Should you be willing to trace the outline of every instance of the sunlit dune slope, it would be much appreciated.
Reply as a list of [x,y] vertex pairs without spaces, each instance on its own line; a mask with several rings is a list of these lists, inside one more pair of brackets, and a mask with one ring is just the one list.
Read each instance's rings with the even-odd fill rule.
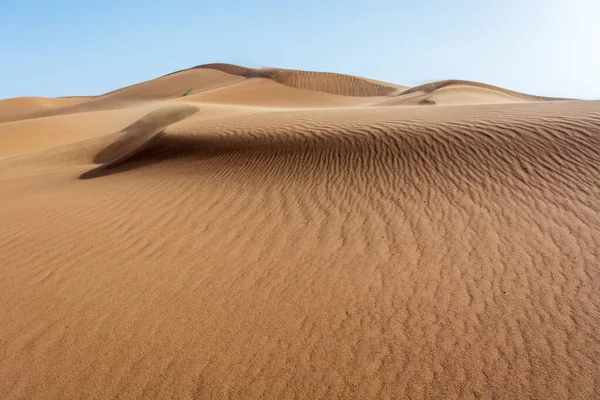
[[0,123],[4,121],[16,118],[20,115],[30,115],[40,111],[46,111],[50,109],[63,107],[83,102],[89,99],[89,97],[73,97],[55,98],[33,97],[20,97],[4,100],[0,100]]
[[230,65],[215,64],[179,72],[75,104],[66,104],[0,124],[0,398],[191,398],[401,398],[593,399],[600,397],[600,301],[600,102],[545,99],[472,82],[436,83],[411,89],[337,74],[252,70]]
[[245,78],[267,78],[288,86],[303,89],[319,91],[334,94],[349,96],[383,96],[396,94],[407,87],[348,75],[333,73],[304,71],[275,68],[259,68],[261,69],[248,68],[230,64],[214,63],[216,64],[206,64],[194,67],[190,70],[199,69],[210,69],[222,71],[234,75],[241,76]]
[[70,105],[48,109],[36,110],[26,114],[18,114],[13,118],[9,115],[3,117],[0,110],[0,123],[15,120],[22,120],[28,118],[36,118],[85,112],[112,110],[134,106],[153,101],[163,101],[168,99],[182,97],[189,89],[196,92],[213,88],[243,80],[243,78],[212,69],[190,70],[144,82],[91,98],[89,100]]
[[509,103],[514,103],[536,101],[568,100],[546,97],[529,95],[477,82],[458,80],[444,80],[413,87],[405,90],[396,97],[382,101],[377,105],[445,105],[468,104]]

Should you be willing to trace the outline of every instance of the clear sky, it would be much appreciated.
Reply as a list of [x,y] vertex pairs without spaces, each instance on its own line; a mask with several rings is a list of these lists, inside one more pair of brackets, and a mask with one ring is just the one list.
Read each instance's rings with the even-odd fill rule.
[[44,96],[89,95],[98,94],[199,64],[214,62],[228,62],[253,67],[267,66],[346,73],[412,86],[432,81],[453,78],[480,81],[532,94],[593,99],[600,99],[600,0],[376,0],[368,1],[306,0],[302,1],[268,0],[97,0],[0,0],[0,98],[35,95]]

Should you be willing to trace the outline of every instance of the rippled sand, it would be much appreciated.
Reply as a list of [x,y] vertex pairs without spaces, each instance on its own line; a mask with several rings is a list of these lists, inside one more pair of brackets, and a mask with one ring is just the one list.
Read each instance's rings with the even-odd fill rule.
[[0,398],[402,398],[593,399],[600,395],[600,102],[547,99],[471,82],[447,81],[412,88],[343,75],[213,64],[186,70],[100,96],[63,99],[20,98],[0,101]]

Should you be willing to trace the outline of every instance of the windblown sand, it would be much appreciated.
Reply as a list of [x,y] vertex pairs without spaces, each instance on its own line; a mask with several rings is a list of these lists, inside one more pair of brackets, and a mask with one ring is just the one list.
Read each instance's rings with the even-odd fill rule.
[[540,98],[472,82],[447,81],[411,88],[342,75],[272,69],[254,70],[219,63],[189,69],[100,96],[59,99],[23,98],[0,101],[0,399],[212,398],[391,398],[600,399],[600,102]]

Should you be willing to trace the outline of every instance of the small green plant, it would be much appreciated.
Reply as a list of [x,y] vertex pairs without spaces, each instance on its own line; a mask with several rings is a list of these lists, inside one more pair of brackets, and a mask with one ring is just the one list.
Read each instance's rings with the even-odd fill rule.
[[189,95],[192,91],[192,89],[189,89],[182,95],[185,96]]

